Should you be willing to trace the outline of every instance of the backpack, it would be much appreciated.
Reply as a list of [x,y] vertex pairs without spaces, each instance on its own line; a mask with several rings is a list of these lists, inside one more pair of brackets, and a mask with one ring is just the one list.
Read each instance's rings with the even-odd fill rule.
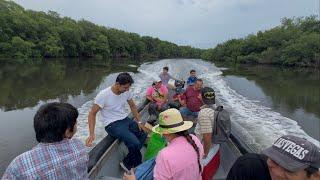
[[135,175],[137,180],[151,180],[155,179],[153,177],[153,173],[156,162],[155,163],[155,158],[151,158],[153,159],[150,159],[144,162],[137,167],[135,171]]
[[231,132],[231,123],[230,116],[229,112],[224,109],[223,106],[219,106],[215,109],[214,116],[214,117],[213,136],[213,143],[215,144],[219,144],[223,142],[226,142],[230,136]]

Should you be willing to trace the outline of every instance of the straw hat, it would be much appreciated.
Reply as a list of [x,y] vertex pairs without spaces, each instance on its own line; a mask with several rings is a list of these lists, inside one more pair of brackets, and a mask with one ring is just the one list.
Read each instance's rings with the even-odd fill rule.
[[189,129],[193,126],[193,122],[189,121],[183,121],[182,117],[180,113],[177,109],[171,108],[159,114],[159,124],[152,128],[152,131],[156,133],[163,134],[171,134]]

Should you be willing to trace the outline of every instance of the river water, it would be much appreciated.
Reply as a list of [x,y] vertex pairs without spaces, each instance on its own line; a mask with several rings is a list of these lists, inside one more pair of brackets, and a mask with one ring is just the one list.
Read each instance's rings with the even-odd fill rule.
[[[319,130],[320,124],[320,116],[319,112],[320,106],[320,83],[319,71],[307,69],[299,70],[265,66],[239,66],[235,67],[222,64],[217,65],[197,59],[169,59],[145,63],[133,61],[90,61],[68,60],[59,60],[23,63],[11,62],[0,62],[0,69],[0,153],[0,175],[13,158],[23,152],[33,147],[36,143],[32,124],[34,115],[39,106],[47,102],[58,101],[69,102],[78,108],[79,112],[77,137],[84,140],[88,134],[87,117],[90,108],[97,93],[108,86],[112,85],[118,72],[130,71],[135,81],[131,89],[134,95],[134,100],[138,103],[142,102],[146,88],[159,73],[163,66],[168,66],[172,75],[178,78],[186,79],[190,69],[195,69],[199,77],[203,79],[205,86],[210,86],[214,88],[217,94],[217,101],[231,112],[232,125],[239,133],[239,137],[255,150],[258,151],[270,145],[278,137],[284,134],[293,134],[304,137],[319,145],[320,134]],[[104,128],[98,119],[96,126],[96,143],[105,136]]]

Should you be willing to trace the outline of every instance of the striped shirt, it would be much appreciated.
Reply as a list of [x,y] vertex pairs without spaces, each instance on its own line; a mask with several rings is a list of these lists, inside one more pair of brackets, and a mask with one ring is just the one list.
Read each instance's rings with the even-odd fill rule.
[[199,139],[200,138],[202,141],[203,137],[202,135],[206,133],[211,133],[213,132],[214,118],[214,112],[213,108],[208,106],[209,105],[206,105],[202,106],[200,111],[198,115],[198,121],[196,129],[196,133]]
[[10,164],[3,175],[2,179],[88,179],[87,167],[88,163],[88,155],[85,147],[81,141],[77,139],[65,139],[61,141],[54,143],[40,143],[31,150],[24,153],[15,158]]

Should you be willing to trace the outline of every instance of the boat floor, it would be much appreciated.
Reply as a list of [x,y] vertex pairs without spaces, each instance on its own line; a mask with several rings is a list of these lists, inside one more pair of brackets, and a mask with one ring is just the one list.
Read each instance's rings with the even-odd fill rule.
[[[128,152],[128,151],[124,143],[119,143],[117,140],[110,151],[111,157],[110,155],[104,165],[95,179],[99,180],[117,180],[122,179],[124,172],[121,168],[119,164],[120,162],[125,156]],[[221,156],[221,160],[219,168],[213,179],[218,180],[222,180],[226,179],[229,170],[236,159],[240,154],[238,154],[237,149],[233,149],[227,142],[222,144],[221,144],[220,148]],[[143,147],[141,151],[143,155],[145,151]]]

